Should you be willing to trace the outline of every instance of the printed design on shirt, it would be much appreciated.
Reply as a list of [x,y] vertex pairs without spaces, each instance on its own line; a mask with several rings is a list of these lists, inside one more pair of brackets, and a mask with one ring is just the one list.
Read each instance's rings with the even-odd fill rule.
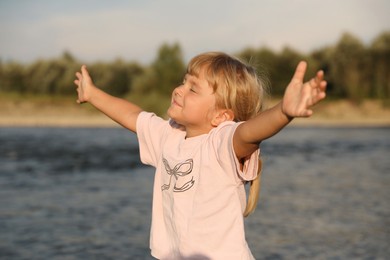
[[174,178],[174,184],[173,191],[176,192],[183,192],[188,190],[194,185],[195,181],[192,175],[188,175],[192,172],[193,168],[193,159],[187,159],[186,161],[179,163],[172,168],[170,166],[168,162],[164,157],[163,159],[163,163],[164,163],[167,174],[170,175],[168,184],[165,184],[161,186],[162,191],[167,190],[170,188],[172,180],[172,175]]

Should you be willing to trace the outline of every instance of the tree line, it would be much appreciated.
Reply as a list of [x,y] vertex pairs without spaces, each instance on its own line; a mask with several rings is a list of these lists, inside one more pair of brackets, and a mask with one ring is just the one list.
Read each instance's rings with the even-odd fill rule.
[[[308,53],[301,53],[286,46],[280,53],[266,47],[252,48],[245,49],[234,55],[255,66],[261,74],[266,74],[271,84],[271,95],[276,96],[281,96],[293,73],[298,62],[303,59],[308,61],[309,66],[307,75],[313,75],[317,69],[324,69],[328,83],[328,95],[332,98],[345,98],[358,102],[366,98],[390,100],[390,30],[380,34],[367,46],[355,36],[349,33],[344,33],[334,45],[321,48]],[[142,65],[136,61],[129,62],[119,59],[109,62],[96,62],[88,66],[97,86],[114,95],[123,97],[144,98],[148,96],[155,97],[149,100],[152,104],[161,99],[169,98],[172,89],[181,82],[186,69],[181,48],[178,43],[161,45],[157,52],[156,58],[149,65]],[[48,60],[38,60],[29,64],[25,64],[14,61],[0,62],[0,93],[8,92],[24,94],[71,95],[75,94],[73,83],[75,72],[80,69],[81,63],[70,52],[64,52],[61,57]]]

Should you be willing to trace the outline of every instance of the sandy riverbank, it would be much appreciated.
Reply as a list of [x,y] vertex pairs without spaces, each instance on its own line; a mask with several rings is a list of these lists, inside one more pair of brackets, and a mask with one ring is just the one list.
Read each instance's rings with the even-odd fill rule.
[[[76,104],[73,100],[57,102],[17,101],[13,100],[9,101],[1,100],[0,109],[0,127],[15,126],[42,127],[46,126],[59,127],[116,127],[117,125],[105,116],[95,110],[87,104],[80,105]],[[314,115],[308,119],[295,119],[291,125],[308,126],[390,126],[390,108],[384,108],[379,101],[365,101],[359,105],[354,104],[348,101],[341,100],[339,101],[327,101],[320,104],[314,109]]]

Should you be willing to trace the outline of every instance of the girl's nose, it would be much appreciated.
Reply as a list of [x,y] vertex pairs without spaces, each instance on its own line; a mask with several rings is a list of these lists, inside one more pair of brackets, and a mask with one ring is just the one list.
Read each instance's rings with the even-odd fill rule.
[[183,85],[181,85],[177,87],[174,89],[174,95],[182,96],[183,94]]

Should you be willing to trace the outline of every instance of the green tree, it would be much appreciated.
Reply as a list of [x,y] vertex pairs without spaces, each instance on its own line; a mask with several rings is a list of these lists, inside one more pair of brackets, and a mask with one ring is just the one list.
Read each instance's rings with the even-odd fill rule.
[[260,77],[265,78],[268,83],[268,81],[272,82],[276,75],[276,66],[278,55],[270,49],[266,47],[263,47],[257,50],[250,48],[248,48],[238,54],[238,58],[239,57],[251,65],[255,67]]
[[[276,60],[275,65],[272,72],[272,93],[273,93],[279,96],[283,95],[286,87],[290,81],[294,73],[296,67],[301,60],[305,59],[303,55],[295,50],[287,47],[282,50],[282,51],[278,56]],[[310,75],[312,74],[309,70],[306,75]]]
[[[312,67],[315,67],[316,71],[319,70],[323,70],[325,74],[325,78],[327,82],[327,96],[337,97],[336,96],[334,88],[334,78],[330,69],[331,65],[331,56],[333,52],[334,52],[332,47],[323,47],[325,48],[318,49],[309,54],[311,62],[309,65]],[[315,66],[312,66],[314,62]],[[315,73],[315,71],[312,72]]]
[[96,85],[101,88],[105,91],[113,95],[118,96],[123,96],[132,90],[133,82],[135,78],[143,72],[142,67],[135,63],[125,63],[122,59],[118,59],[110,63],[96,63],[88,67]]
[[172,45],[164,44],[159,48],[157,59],[152,63],[151,67],[155,74],[157,78],[159,86],[158,87],[158,92],[166,95],[170,95],[174,87],[181,83],[183,79],[185,70],[185,66],[183,62],[182,52],[180,47],[177,43]]
[[155,92],[169,97],[172,91],[178,84],[182,82],[184,75],[185,71],[185,67],[180,46],[177,44],[169,45],[164,43],[159,49],[157,57],[152,63],[150,67],[146,69],[144,74],[143,74],[137,79],[135,83],[134,90],[138,93],[146,93]]
[[145,69],[144,73],[135,79],[132,94],[128,98],[132,100],[136,99],[139,101],[141,100],[143,104],[140,104],[144,109],[153,111],[160,115],[164,115],[166,108],[169,103],[170,97],[173,89],[181,83],[183,79],[185,71],[185,66],[183,62],[182,53],[179,44],[167,45],[169,44],[164,44],[159,48],[157,56],[150,66]]
[[372,81],[373,91],[372,96],[377,98],[390,99],[390,30],[381,34],[373,40],[372,44],[370,48],[370,52],[372,56],[373,64],[371,65],[373,78]]
[[10,62],[3,64],[1,61],[0,66],[0,91],[5,92],[15,92],[22,93],[26,91],[26,86],[24,81],[25,73],[25,67],[19,63],[15,62]]
[[369,59],[368,53],[361,41],[351,34],[345,33],[336,45],[331,58],[331,71],[334,81],[336,94],[342,97],[348,97],[357,102],[360,102],[369,92],[370,84],[368,79],[367,66]]
[[51,95],[58,94],[65,94],[74,93],[73,83],[75,71],[79,68],[80,64],[77,63],[77,62],[69,52],[64,52],[62,56],[58,58],[50,60],[39,60],[27,66],[26,65],[25,73],[24,82],[26,86],[26,90],[30,93],[37,94],[47,94]]
[[55,84],[59,76],[63,73],[58,71],[59,67],[54,61],[39,60],[28,66],[25,79],[25,83],[28,89],[28,92],[36,94],[54,94],[55,90]]
[[80,69],[81,64],[76,60],[70,52],[66,51],[65,51],[56,61],[61,69],[61,74],[58,74],[58,78],[54,84],[55,91],[53,91],[57,94],[63,94],[67,95],[74,94],[75,88],[73,82],[75,78],[75,72]]

